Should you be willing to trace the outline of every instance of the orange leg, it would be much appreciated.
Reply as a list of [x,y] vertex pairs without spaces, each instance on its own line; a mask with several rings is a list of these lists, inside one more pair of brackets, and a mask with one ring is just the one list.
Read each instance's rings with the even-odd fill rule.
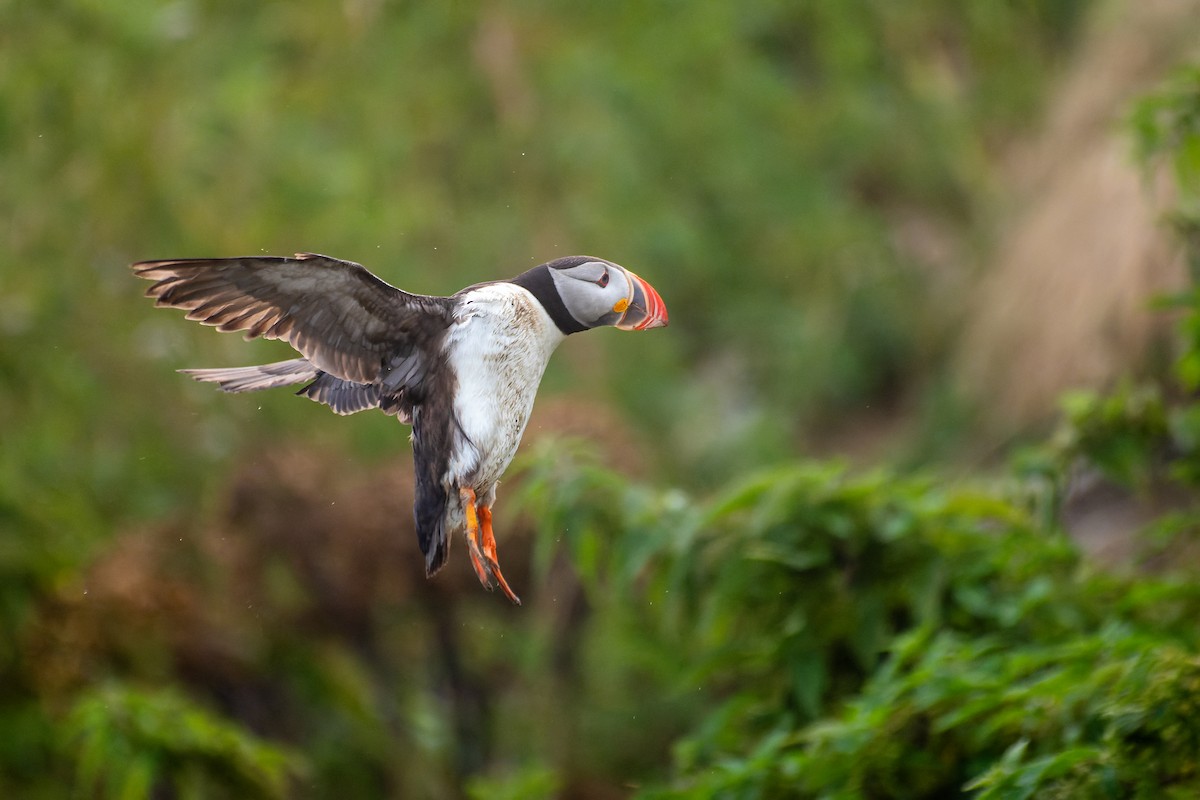
[[476,497],[474,491],[469,488],[460,488],[460,495],[466,520],[467,527],[466,531],[469,553],[478,578],[483,586],[489,590],[493,589],[495,585],[492,580],[490,572],[485,564],[485,555],[480,546],[479,540],[480,534],[480,527],[475,505]]
[[482,551],[487,560],[489,571],[499,584],[500,588],[515,605],[521,605],[521,600],[511,589],[503,576],[498,563],[496,545],[492,525],[492,515],[490,507],[479,505],[478,510],[478,518],[482,534]]

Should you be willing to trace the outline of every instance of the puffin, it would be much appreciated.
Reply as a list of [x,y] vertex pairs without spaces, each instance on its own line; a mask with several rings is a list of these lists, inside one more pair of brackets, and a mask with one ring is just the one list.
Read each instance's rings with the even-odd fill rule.
[[298,358],[262,365],[178,371],[234,394],[303,384],[295,393],[327,406],[340,416],[376,408],[410,426],[415,479],[413,510],[416,531],[428,578],[445,566],[453,537],[463,531],[474,571],[486,590],[498,588],[516,605],[521,602],[501,573],[491,520],[497,487],[523,436],[544,370],[554,350],[569,335],[604,326],[638,331],[667,326],[669,314],[658,292],[634,272],[605,259],[580,254],[549,261],[509,279],[474,284],[450,296],[417,295],[393,287],[358,263],[304,252],[290,258],[273,256],[143,261],[132,265],[134,275],[154,282],[145,292],[158,306],[185,309],[187,318],[226,332],[242,331],[247,340],[260,337],[285,341],[300,354]]

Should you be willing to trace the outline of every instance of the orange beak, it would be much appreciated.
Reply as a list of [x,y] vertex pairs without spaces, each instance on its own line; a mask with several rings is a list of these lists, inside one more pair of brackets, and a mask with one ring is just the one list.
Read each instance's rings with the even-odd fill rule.
[[624,330],[641,330],[668,326],[668,314],[665,304],[655,289],[640,277],[630,271],[625,270],[631,279],[632,292],[627,309],[615,327]]

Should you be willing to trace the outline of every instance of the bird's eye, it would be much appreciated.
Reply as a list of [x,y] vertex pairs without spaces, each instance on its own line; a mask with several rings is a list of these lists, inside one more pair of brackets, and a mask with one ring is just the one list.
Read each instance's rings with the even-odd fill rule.
[[609,281],[609,274],[606,269],[601,276],[596,282],[600,288],[604,288],[608,285]]

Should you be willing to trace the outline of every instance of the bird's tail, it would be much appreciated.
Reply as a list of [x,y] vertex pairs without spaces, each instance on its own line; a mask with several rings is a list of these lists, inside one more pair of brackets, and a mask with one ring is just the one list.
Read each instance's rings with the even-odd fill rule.
[[221,390],[232,393],[262,390],[301,383],[315,380],[321,372],[305,359],[300,358],[268,364],[244,367],[205,369],[183,369],[179,371],[190,376],[199,381],[218,383]]
[[425,557],[426,575],[431,576],[441,569],[447,561],[453,528],[448,525],[448,518],[457,504],[451,503],[447,484],[443,479],[448,469],[450,454],[445,432],[449,423],[449,418],[426,417],[426,412],[419,407],[413,415],[412,448],[414,463],[414,522],[420,548]]

